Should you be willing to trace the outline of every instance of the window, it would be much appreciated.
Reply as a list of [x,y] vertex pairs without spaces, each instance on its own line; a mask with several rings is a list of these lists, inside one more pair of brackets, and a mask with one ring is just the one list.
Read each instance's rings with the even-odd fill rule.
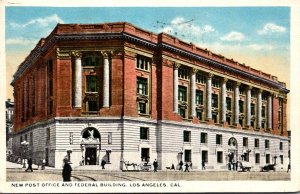
[[140,69],[148,71],[150,63],[151,63],[151,59],[147,57],[139,55],[137,57],[137,62],[136,66],[139,70]]
[[206,164],[208,161],[208,151],[202,151],[202,161],[205,161]]
[[32,146],[33,146],[33,134],[34,133],[30,132],[30,136],[29,145]]
[[230,111],[231,111],[231,106],[232,108],[231,104],[232,100],[230,99],[232,98],[226,97],[226,109]]
[[245,95],[246,93],[245,88],[244,87],[240,87],[239,90],[239,92],[241,95]]
[[247,137],[243,137],[243,145],[244,147],[248,147],[248,138]]
[[251,127],[255,128],[254,127],[254,120],[251,120],[250,123]]
[[257,153],[255,155],[255,163],[258,164],[260,163],[260,155],[261,154]]
[[226,83],[226,90],[229,91],[233,91],[233,83],[229,81]]
[[217,154],[217,162],[219,163],[223,163],[223,152],[222,151],[218,151]]
[[96,56],[87,56],[83,58],[83,66],[89,66],[91,67],[96,66],[100,66],[100,57]]
[[187,100],[187,88],[183,86],[179,86],[178,89],[178,97],[179,101],[181,101],[186,102]]
[[183,131],[183,138],[184,142],[191,142],[191,131]]
[[24,142],[23,141],[23,136],[20,136],[20,143]]
[[266,107],[264,106],[262,106],[262,117],[265,117],[266,113]]
[[226,122],[229,124],[227,125],[231,125],[231,116],[228,114],[226,114]]
[[283,150],[283,142],[280,142],[279,147],[280,150]]
[[140,130],[140,139],[145,140],[149,140],[149,128],[143,127],[141,127]]
[[108,144],[112,144],[112,132],[109,132],[108,135]]
[[50,128],[47,128],[46,131],[46,144],[49,144],[50,142]]
[[201,143],[207,143],[207,133],[201,133]]
[[283,164],[283,155],[280,155],[280,164]]
[[141,148],[141,160],[144,162],[150,162],[150,151],[149,150],[151,149],[147,148]]
[[212,78],[212,86],[218,88],[220,88],[220,79],[218,78]]
[[218,123],[218,113],[216,112],[212,112],[212,120],[215,122],[213,123]]
[[251,114],[252,116],[255,115],[255,104],[253,103],[251,103]]
[[203,91],[199,90],[196,90],[196,105],[203,105]]
[[91,75],[87,75],[89,76],[86,76],[86,92],[98,92],[99,90],[99,81],[98,76]]
[[243,120],[243,118],[239,118],[239,123],[242,127],[243,125],[244,118]]
[[27,142],[28,141],[27,136],[27,134],[25,134],[25,136],[24,140]]
[[189,79],[189,70],[187,68],[181,67],[178,69],[178,77],[182,79]]
[[191,162],[191,150],[184,150],[184,161],[187,162]]
[[146,95],[147,95],[148,91],[147,93],[147,78],[139,77],[137,77],[137,94]]
[[205,84],[206,82],[206,77],[202,74],[199,72],[196,74],[196,82],[198,83]]
[[201,110],[197,110],[196,113],[197,118],[201,121],[202,119],[203,121],[203,111]]
[[216,94],[212,94],[212,107],[217,108],[218,108],[218,95]]
[[269,140],[265,140],[265,148],[268,149],[269,149]]
[[222,135],[220,134],[216,134],[216,144],[218,145],[222,145]]
[[179,114],[182,118],[186,118],[186,109],[180,106],[179,109]]
[[259,139],[255,139],[255,148],[259,148]]
[[138,104],[138,113],[141,114],[146,114],[146,102],[142,101],[139,101]]
[[239,112],[242,113],[244,112],[244,101],[240,100],[239,101]]
[[90,111],[98,111],[99,110],[98,106],[98,102],[95,100],[98,98],[93,99],[95,98],[90,98],[88,102],[87,103],[87,107],[88,105],[87,110]]
[[266,164],[269,164],[270,162],[270,154],[266,154]]

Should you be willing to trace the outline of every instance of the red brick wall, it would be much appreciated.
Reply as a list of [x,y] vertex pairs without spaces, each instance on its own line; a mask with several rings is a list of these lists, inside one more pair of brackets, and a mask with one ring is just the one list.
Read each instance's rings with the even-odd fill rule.
[[283,115],[283,122],[282,120],[283,124],[282,123],[283,127],[283,136],[287,137],[288,136],[287,129],[287,116],[286,112],[287,108],[286,110],[287,100],[285,99],[284,98],[282,107]]
[[274,134],[278,135],[279,134],[278,127],[278,115],[279,117],[278,113],[279,103],[278,97],[273,96],[273,116],[272,120],[273,128],[272,126],[273,131],[273,135]]

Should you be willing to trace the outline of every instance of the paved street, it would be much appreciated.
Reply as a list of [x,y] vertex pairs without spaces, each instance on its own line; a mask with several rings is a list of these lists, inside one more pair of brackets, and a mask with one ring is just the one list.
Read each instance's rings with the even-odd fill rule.
[[[282,172],[252,172],[214,171],[194,171],[190,172],[168,171],[159,171],[156,173],[152,172],[123,172],[117,171],[95,170],[76,170],[76,169],[72,171],[72,181],[178,181],[182,180],[191,181],[211,181],[240,180],[262,180],[266,181],[277,180],[287,181],[290,180],[290,173]],[[46,170],[35,170],[32,172],[25,172],[25,169],[22,169],[20,164],[12,164],[7,165],[7,181],[62,181],[61,169],[46,168]]]

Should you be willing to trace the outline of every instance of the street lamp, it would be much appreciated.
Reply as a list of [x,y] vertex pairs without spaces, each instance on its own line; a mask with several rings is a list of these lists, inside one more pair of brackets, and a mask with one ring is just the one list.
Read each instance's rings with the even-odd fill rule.
[[23,160],[23,168],[26,168],[25,158],[27,157],[27,150],[29,143],[29,141],[28,143],[25,139],[22,143],[21,141],[22,152]]

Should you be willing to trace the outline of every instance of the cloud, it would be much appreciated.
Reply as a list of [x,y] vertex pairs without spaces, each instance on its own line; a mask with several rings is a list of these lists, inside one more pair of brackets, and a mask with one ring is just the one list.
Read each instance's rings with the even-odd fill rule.
[[32,45],[37,43],[37,41],[33,39],[27,39],[23,37],[17,37],[19,38],[15,38],[7,39],[6,41],[6,45]]
[[245,37],[242,33],[239,32],[233,31],[228,34],[220,38],[221,40],[226,41],[242,41],[246,38]]
[[42,18],[37,18],[29,21],[23,24],[21,24],[13,22],[10,23],[10,26],[14,28],[25,28],[29,26],[34,25],[41,27],[46,27],[50,25],[51,24],[64,23],[64,22],[57,14],[53,14],[53,15]]
[[257,51],[261,51],[264,50],[264,51],[268,50],[272,50],[276,48],[275,46],[267,44],[261,44],[263,45],[257,44],[249,44],[251,45],[247,45],[247,48]]
[[257,32],[259,35],[263,35],[273,33],[284,33],[286,30],[286,28],[282,26],[279,26],[273,23],[268,23],[264,25],[263,29],[257,31]]

